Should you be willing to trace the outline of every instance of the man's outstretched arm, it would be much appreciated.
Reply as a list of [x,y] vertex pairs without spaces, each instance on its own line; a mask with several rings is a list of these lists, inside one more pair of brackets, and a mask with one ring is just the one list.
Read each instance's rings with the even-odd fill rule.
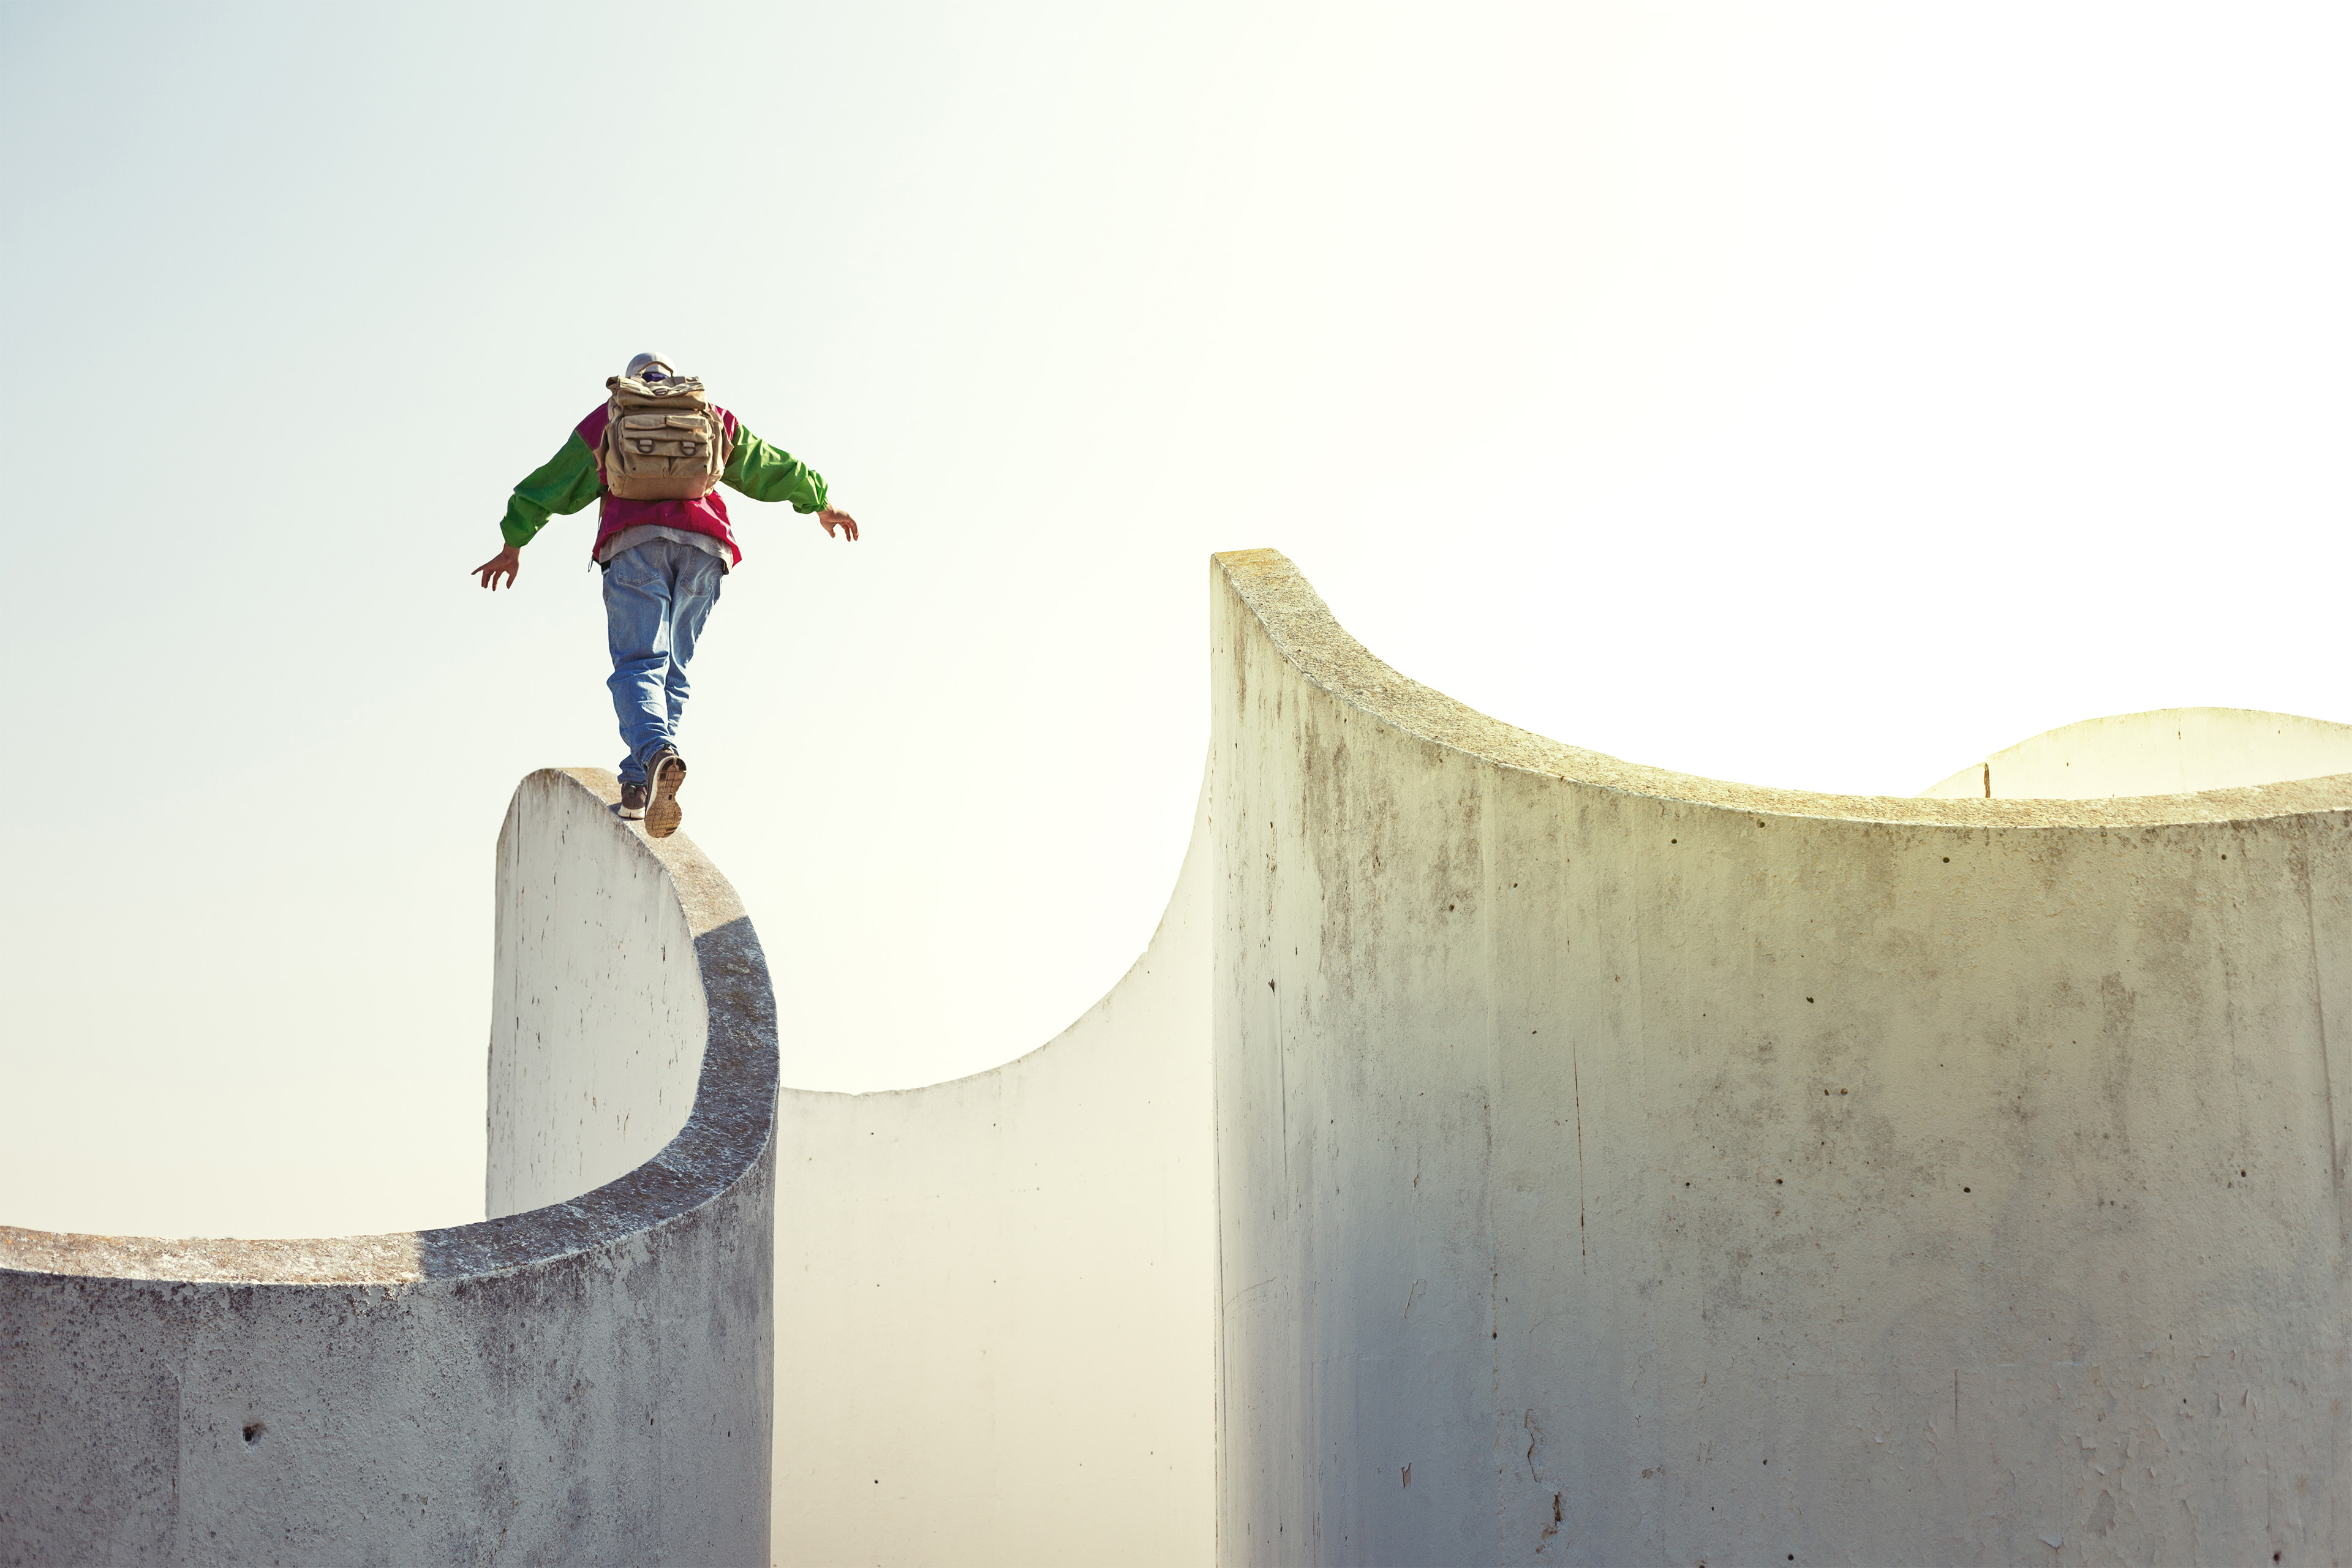
[[804,463],[760,438],[739,423],[734,446],[721,480],[751,499],[765,501],[789,501],[799,513],[814,513],[830,536],[839,530],[850,542],[859,538],[857,522],[848,513],[830,505],[825,480]]
[[520,552],[544,525],[551,515],[575,513],[595,501],[603,490],[595,455],[575,429],[557,454],[518,485],[510,497],[499,528],[506,545],[498,555],[472,571],[484,587],[494,591],[502,584],[511,586],[519,572]]

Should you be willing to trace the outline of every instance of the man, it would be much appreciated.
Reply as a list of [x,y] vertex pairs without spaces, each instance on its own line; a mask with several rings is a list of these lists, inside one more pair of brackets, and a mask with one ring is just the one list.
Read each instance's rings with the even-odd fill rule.
[[[755,437],[731,413],[699,399],[699,384],[682,378],[657,354],[638,353],[614,382],[615,396],[580,422],[557,455],[515,488],[500,526],[506,547],[474,572],[486,590],[514,584],[521,550],[553,514],[571,514],[601,499],[600,523],[591,552],[601,567],[614,673],[608,682],[627,753],[619,766],[623,817],[643,819],[649,837],[665,837],[675,832],[683,816],[677,796],[688,770],[674,743],[689,688],[686,671],[727,571],[741,560],[717,482],[762,501],[789,500],[801,514],[814,512],[829,537],[859,538],[856,519],[828,504],[826,482],[802,462]],[[701,456],[698,479],[608,483],[608,429],[616,404],[635,393],[641,406],[659,407],[663,394],[683,390],[682,416],[655,415],[643,423],[702,435],[714,421],[724,432]],[[688,457],[659,460],[663,468],[694,468],[697,442],[691,439],[661,447]],[[614,489],[692,489],[699,484],[704,493],[635,500]]]

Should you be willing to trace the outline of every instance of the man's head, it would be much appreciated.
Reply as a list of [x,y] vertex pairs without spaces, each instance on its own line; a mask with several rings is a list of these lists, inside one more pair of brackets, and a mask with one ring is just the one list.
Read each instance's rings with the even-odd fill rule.
[[660,355],[649,353],[640,353],[631,358],[625,374],[628,378],[652,382],[658,382],[667,379],[677,373]]

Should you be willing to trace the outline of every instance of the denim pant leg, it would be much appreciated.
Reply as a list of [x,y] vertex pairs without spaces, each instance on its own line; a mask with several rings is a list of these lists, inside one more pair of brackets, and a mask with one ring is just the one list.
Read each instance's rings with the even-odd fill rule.
[[725,574],[718,559],[706,552],[672,544],[677,554],[672,583],[671,656],[664,682],[668,731],[673,742],[690,691],[688,668],[710,613],[719,598]]
[[644,783],[646,760],[664,744],[673,744],[688,689],[684,668],[717,596],[722,574],[716,558],[693,547],[656,539],[621,553],[611,562],[603,580],[614,672],[608,682],[626,752],[618,772],[623,783]]
[[670,659],[671,585],[666,561],[660,558],[663,542],[653,542],[617,554],[607,565],[603,580],[613,672],[608,683],[626,753],[618,771],[622,783],[645,783],[644,759],[667,741],[669,724],[662,687]]

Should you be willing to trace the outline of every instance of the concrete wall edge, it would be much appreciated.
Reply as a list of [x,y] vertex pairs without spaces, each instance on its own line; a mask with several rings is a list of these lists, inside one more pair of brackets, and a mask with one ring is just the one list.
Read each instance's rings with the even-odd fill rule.
[[[15,1277],[26,1281],[82,1279],[174,1285],[409,1288],[428,1283],[489,1280],[594,1251],[630,1236],[666,1228],[721,1200],[758,1166],[773,1141],[777,1067],[772,997],[753,936],[748,957],[759,966],[756,998],[732,1005],[712,994],[709,1037],[729,1048],[706,1053],[694,1106],[683,1129],[656,1154],[625,1175],[563,1201],[508,1216],[421,1231],[319,1238],[181,1238],[101,1236],[0,1226],[0,1290]],[[747,956],[718,951],[736,946],[724,933],[749,922],[730,883],[688,839],[649,840],[631,826],[615,827],[663,869],[695,932],[698,962]],[[604,770],[555,767],[527,775],[518,792],[536,780],[561,781],[609,806],[618,802],[618,783]]]
[[1434,745],[1503,769],[1675,806],[1795,819],[1848,820],[1894,826],[1965,829],[2156,828],[2335,815],[2352,826],[2352,773],[2179,795],[2123,796],[2097,800],[1936,798],[1852,795],[1741,784],[1651,767],[1561,742],[1495,719],[1399,673],[1347,633],[1292,562],[1275,550],[1258,549],[1215,553],[1212,564],[1223,584],[1263,626],[1273,645],[1306,680],[1366,716]]
[[[970,1084],[1025,1063],[1033,1063],[1065,1042],[1143,969],[1176,912],[1174,891],[1140,952],[1101,995],[1068,1024],[1043,1042],[1001,1062],[958,1077],[887,1089],[860,1091],[814,1089],[784,1085],[782,1092],[819,1100],[881,1100],[892,1096],[919,1094],[940,1089]],[[1198,799],[1205,804],[1209,787],[1205,763]],[[1196,821],[1203,807],[1196,807]]]

